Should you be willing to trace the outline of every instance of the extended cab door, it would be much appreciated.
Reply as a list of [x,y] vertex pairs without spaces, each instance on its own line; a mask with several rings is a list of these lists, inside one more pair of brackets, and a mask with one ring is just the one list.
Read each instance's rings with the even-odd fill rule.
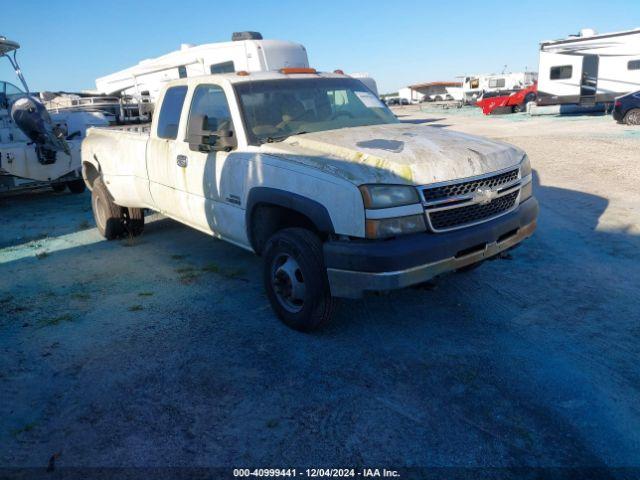
[[182,209],[181,205],[185,200],[176,187],[176,183],[182,170],[178,165],[179,150],[177,141],[181,116],[188,90],[187,85],[178,85],[167,89],[160,103],[161,107],[157,120],[153,125],[149,138],[146,155],[150,192],[157,210],[173,217],[179,217]]
[[[248,159],[248,154],[236,151],[238,132],[236,122],[234,122],[227,94],[222,86],[212,83],[197,85],[193,91],[188,112],[187,123],[176,146],[176,153],[182,161],[175,180],[176,188],[186,200],[181,203],[181,219],[199,229],[243,245],[247,244],[243,201]],[[226,133],[225,144],[231,145],[228,151],[216,150],[215,140],[211,145],[203,145],[207,132]],[[200,132],[206,135],[199,136],[193,132]]]

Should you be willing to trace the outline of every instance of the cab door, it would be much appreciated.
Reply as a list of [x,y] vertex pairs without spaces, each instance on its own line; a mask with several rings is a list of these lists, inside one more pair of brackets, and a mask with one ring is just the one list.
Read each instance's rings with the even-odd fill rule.
[[181,217],[187,223],[208,233],[242,244],[246,243],[246,233],[243,208],[241,202],[244,197],[245,179],[247,167],[247,156],[232,149],[228,151],[205,151],[194,143],[189,133],[203,129],[202,120],[206,118],[206,130],[213,132],[226,132],[233,140],[237,135],[227,97],[222,86],[215,84],[201,84],[196,87],[191,98],[187,123],[183,137],[177,146],[176,154],[181,163],[180,173],[176,178],[176,187],[188,200],[181,204]]
[[180,216],[182,209],[181,205],[187,200],[177,188],[177,183],[181,169],[178,164],[179,144],[177,140],[180,122],[188,89],[187,85],[178,85],[167,89],[161,101],[161,106],[157,123],[151,133],[147,147],[146,160],[150,192],[157,210],[174,218]]

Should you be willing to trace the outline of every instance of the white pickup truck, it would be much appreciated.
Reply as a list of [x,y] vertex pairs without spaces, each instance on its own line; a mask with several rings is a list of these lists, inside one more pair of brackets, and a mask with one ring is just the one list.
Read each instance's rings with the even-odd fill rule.
[[91,128],[82,146],[83,176],[92,193],[92,205],[98,230],[108,239],[142,233],[145,209],[152,209],[192,227],[263,256],[263,277],[267,295],[277,315],[290,327],[305,331],[316,329],[331,317],[335,297],[359,298],[364,292],[394,289],[420,283],[442,273],[470,267],[518,244],[534,232],[539,205],[532,195],[532,170],[525,152],[510,145],[427,126],[403,123],[359,81],[344,75],[317,73],[312,69],[284,69],[279,72],[252,73],[240,72],[177,80],[167,84],[160,96],[158,109],[148,132],[133,132],[115,128]]

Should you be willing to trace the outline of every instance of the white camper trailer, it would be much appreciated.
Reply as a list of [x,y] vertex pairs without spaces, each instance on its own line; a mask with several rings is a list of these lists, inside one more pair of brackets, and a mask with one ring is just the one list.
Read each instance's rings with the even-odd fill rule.
[[233,34],[232,41],[199,45],[183,44],[180,49],[156,58],[144,60],[134,66],[106,76],[96,79],[97,92],[108,95],[127,95],[142,101],[154,102],[165,83],[180,78],[237,71],[255,72],[259,71],[278,70],[282,68],[309,68],[306,48],[300,44],[288,41],[264,40],[258,32],[239,32]]
[[[305,46],[294,42],[275,40],[264,40],[259,32],[235,32],[232,36],[232,41],[198,45],[182,44],[180,49],[156,58],[143,60],[134,66],[96,79],[96,93],[103,95],[114,96],[127,101],[119,103],[142,117],[151,113],[159,92],[166,82],[181,78],[221,73],[244,71],[250,72],[267,71],[275,71],[285,68],[309,68],[309,62]],[[366,73],[355,73],[350,76],[358,79],[378,96],[376,81]]]
[[538,97],[538,105],[571,104],[592,105],[596,103],[606,103],[613,102],[615,97],[636,90],[640,90],[640,29],[604,34],[598,34],[590,29],[582,29],[579,35],[570,36],[566,39],[542,42],[540,46]]

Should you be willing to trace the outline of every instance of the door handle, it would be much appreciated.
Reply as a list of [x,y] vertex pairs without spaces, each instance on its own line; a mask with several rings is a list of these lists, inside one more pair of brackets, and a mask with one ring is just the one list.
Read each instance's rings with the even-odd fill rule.
[[177,155],[176,160],[176,162],[178,166],[183,168],[187,167],[188,163],[188,157],[184,155]]

